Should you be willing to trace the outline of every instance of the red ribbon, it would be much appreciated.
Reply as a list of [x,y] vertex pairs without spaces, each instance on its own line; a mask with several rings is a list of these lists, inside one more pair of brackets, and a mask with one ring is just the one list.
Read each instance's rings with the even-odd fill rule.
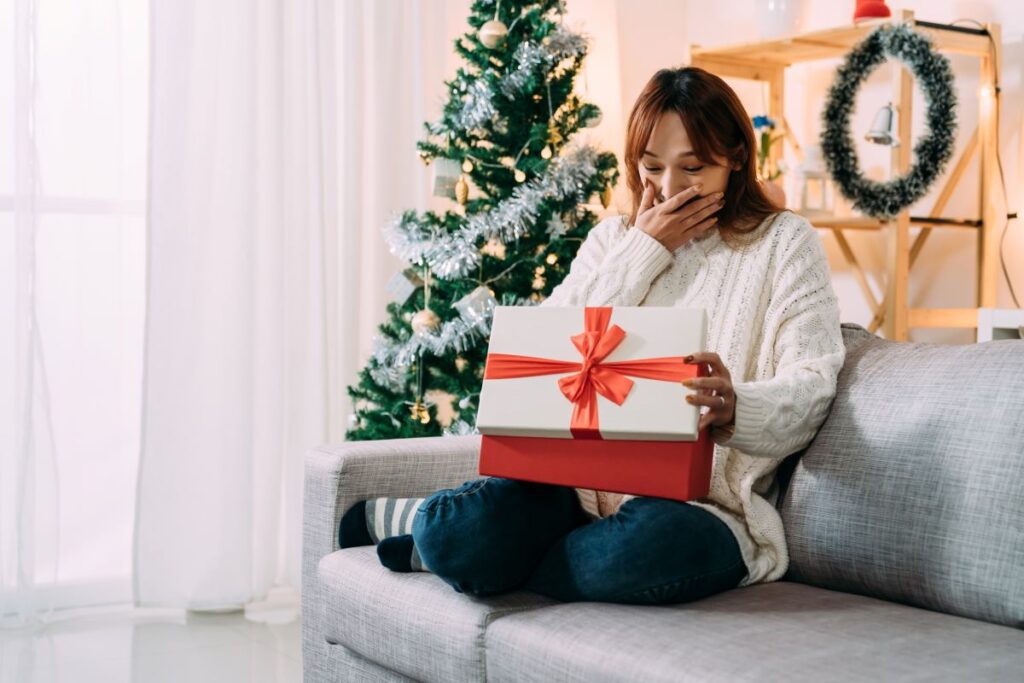
[[522,355],[493,353],[488,355],[483,379],[504,379],[567,373],[577,373],[558,379],[560,390],[574,405],[570,428],[575,439],[602,439],[599,429],[598,393],[621,407],[635,383],[627,376],[667,381],[679,381],[698,376],[696,365],[686,364],[682,356],[665,357],[604,363],[604,359],[621,343],[627,333],[618,325],[608,326],[612,312],[612,307],[585,307],[585,331],[570,338],[582,355],[582,362],[562,361]]

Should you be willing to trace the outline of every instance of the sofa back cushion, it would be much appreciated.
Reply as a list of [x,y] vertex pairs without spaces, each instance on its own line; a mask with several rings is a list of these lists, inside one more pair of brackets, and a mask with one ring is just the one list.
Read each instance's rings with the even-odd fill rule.
[[960,346],[889,342],[857,326],[843,325],[847,356],[829,418],[795,465],[779,507],[785,523],[791,563],[785,578],[826,588],[869,595],[1020,628],[1024,626],[1024,341],[999,341]]

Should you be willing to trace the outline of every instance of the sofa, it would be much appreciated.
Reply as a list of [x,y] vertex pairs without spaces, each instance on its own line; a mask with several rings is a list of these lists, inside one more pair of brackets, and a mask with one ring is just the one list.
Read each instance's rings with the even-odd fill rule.
[[357,500],[377,496],[423,496],[477,477],[478,435],[345,443],[312,448],[306,456],[302,603],[304,672],[306,681],[759,681],[1023,681],[1024,667],[1024,341],[998,341],[958,346],[889,342],[855,325],[842,325],[847,355],[830,415],[808,447],[786,459],[779,470],[780,494],[776,503],[785,523],[791,564],[782,581],[735,589],[691,603],[660,607],[558,602],[523,591],[482,600],[460,594],[429,573],[393,573],[380,566],[373,546],[338,550],[336,534],[340,515]]

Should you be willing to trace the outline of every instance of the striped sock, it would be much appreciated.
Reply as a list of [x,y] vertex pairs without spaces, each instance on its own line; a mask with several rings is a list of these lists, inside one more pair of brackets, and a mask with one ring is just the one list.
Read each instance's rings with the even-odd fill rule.
[[424,566],[414,542],[412,535],[402,535],[385,538],[377,545],[377,551],[381,564],[392,571],[401,572],[430,572],[428,568]]
[[377,498],[366,501],[365,514],[366,525],[372,542],[376,544],[386,538],[411,534],[414,515],[426,498]]

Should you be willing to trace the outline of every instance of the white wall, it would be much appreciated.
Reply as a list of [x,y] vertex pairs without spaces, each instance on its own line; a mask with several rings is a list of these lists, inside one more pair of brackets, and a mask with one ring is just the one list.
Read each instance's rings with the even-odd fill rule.
[[[718,0],[713,4],[672,0],[567,0],[566,24],[591,35],[591,53],[577,91],[604,110],[603,124],[588,133],[621,159],[626,119],[633,101],[652,74],[659,68],[687,64],[690,44],[712,46],[760,40],[754,0]],[[1024,74],[1024,6],[1014,2],[939,0],[889,3],[894,13],[909,8],[923,21],[950,22],[963,18],[1003,24],[1001,147],[1010,211],[1024,210],[1024,100],[1021,85]],[[962,230],[935,230],[911,275],[911,305],[917,307],[974,307],[975,237]],[[814,142],[820,132],[820,105],[838,61],[822,62],[793,66],[787,73],[786,115],[802,143]],[[839,294],[843,320],[866,325],[872,315],[832,236],[822,230]],[[977,59],[953,56],[960,100],[958,151],[977,122]],[[853,121],[854,131],[867,130],[874,112],[889,99],[889,69],[879,69],[861,91]],[[850,24],[854,2],[807,2],[803,30],[815,30]],[[850,241],[881,295],[884,243],[880,233],[850,234]],[[449,55],[445,78],[450,77],[461,60],[449,46],[467,27],[469,0],[449,0],[444,4],[447,33],[442,39]],[[1024,298],[1024,226],[1011,221],[1004,248],[1008,268],[1020,298]],[[978,217],[976,161],[945,212],[950,217]],[[973,342],[973,330],[915,330],[913,340],[954,343]],[[887,157],[885,149],[865,143],[858,150],[867,173],[883,173]],[[765,110],[761,89],[750,82],[731,81],[752,114]],[[923,98],[915,91],[914,137],[922,133]],[[942,186],[942,178],[918,205],[917,213],[927,213]],[[619,182],[612,210],[625,210],[629,203],[624,182]],[[1000,307],[1013,307],[1008,288],[1001,275],[997,294]],[[439,112],[443,99],[443,84],[438,80],[434,112]],[[424,169],[424,184],[430,172]]]

